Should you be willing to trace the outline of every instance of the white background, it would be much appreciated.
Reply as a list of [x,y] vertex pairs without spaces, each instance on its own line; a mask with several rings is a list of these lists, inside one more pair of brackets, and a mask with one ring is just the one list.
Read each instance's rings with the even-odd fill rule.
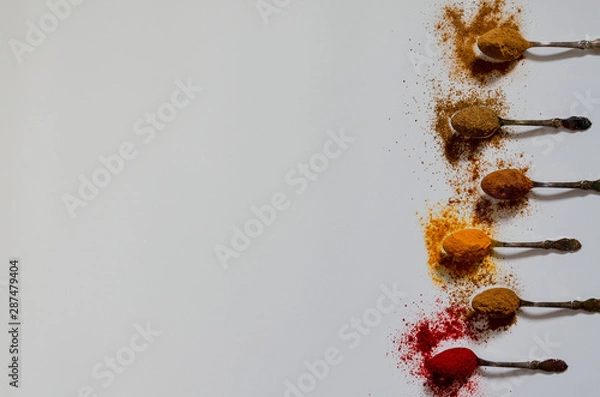
[[[344,358],[307,396],[403,396],[424,394],[418,384],[411,384],[386,353],[394,349],[388,337],[401,327],[401,318],[412,313],[411,302],[431,298],[436,291],[427,273],[425,249],[416,211],[446,197],[444,177],[431,172],[443,168],[434,150],[425,151],[427,114],[407,113],[414,96],[423,106],[428,99],[423,75],[417,73],[408,55],[411,48],[426,57],[426,23],[432,23],[440,4],[429,1],[290,1],[264,23],[253,1],[175,1],[83,2],[19,64],[9,45],[10,38],[25,41],[28,19],[35,23],[49,11],[44,1],[2,2],[0,63],[2,139],[0,173],[4,185],[1,196],[0,280],[8,280],[8,258],[21,258],[22,351],[21,388],[13,395],[74,397],[88,386],[99,396],[284,396],[286,379],[295,382],[307,370],[302,362],[319,360],[328,348],[338,348]],[[522,145],[535,164],[530,175],[540,180],[600,178],[597,153],[600,100],[581,102],[581,95],[600,99],[599,58],[571,56],[548,61],[527,60],[506,90],[518,116],[586,114],[597,124],[588,132],[573,136],[565,133],[523,140]],[[529,298],[559,300],[600,295],[597,264],[599,225],[595,218],[600,198],[591,196],[539,201],[530,218],[505,227],[508,235],[534,239],[566,235],[580,238],[585,248],[575,255],[544,255],[511,261]],[[521,320],[510,332],[475,350],[490,359],[526,359],[540,338],[552,341],[550,355],[564,358],[571,366],[565,375],[483,379],[486,394],[502,396],[509,385],[513,395],[595,395],[600,352],[596,343],[600,317],[581,315]],[[573,40],[600,34],[597,19],[600,3],[589,1],[553,2],[527,1],[525,33],[533,40]],[[213,252],[217,244],[229,245],[233,229],[253,217],[250,206],[267,204],[274,193],[284,192],[292,204],[225,270]],[[73,218],[63,203],[63,194],[76,195],[81,174],[89,178],[101,165],[97,157],[114,154],[124,141],[132,142],[139,154]],[[343,130],[356,140],[300,195],[284,180],[287,172],[321,151],[329,132]],[[147,145],[133,131],[134,122],[169,99],[178,79],[205,88]],[[337,335],[340,328],[376,305],[382,287],[395,284],[407,294],[401,307],[387,316],[353,349]],[[163,332],[106,388],[91,369],[129,344],[136,323]],[[1,395],[7,394],[8,334],[0,338]],[[0,321],[7,323],[6,297],[1,299]]]

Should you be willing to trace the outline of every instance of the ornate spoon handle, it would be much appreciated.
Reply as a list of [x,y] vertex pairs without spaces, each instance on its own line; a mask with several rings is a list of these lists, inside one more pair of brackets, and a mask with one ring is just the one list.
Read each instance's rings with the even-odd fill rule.
[[568,42],[545,42],[531,41],[529,42],[531,47],[549,47],[570,48],[579,49],[586,50],[584,49],[600,50],[600,39],[593,40],[584,40]]
[[498,362],[490,361],[478,358],[478,364],[481,366],[502,367],[515,368],[519,368],[535,370],[539,370],[547,372],[556,373],[564,372],[569,366],[562,360],[554,359],[550,359],[542,361],[514,362]]
[[555,118],[544,120],[515,120],[499,118],[500,126],[509,125],[532,126],[538,126],[556,128],[563,128],[574,131],[581,131],[589,129],[592,124],[588,118],[579,116],[573,116],[567,119]]
[[578,300],[563,302],[537,302],[522,300],[520,300],[520,306],[533,307],[562,308],[577,310],[582,310],[587,312],[598,313],[600,312],[600,300],[595,298],[591,298],[584,301],[578,301]]
[[600,192],[600,179],[593,181],[585,180],[573,182],[546,182],[532,181],[535,188],[536,187],[540,187],[563,188],[571,188],[587,190],[592,190]]
[[578,240],[570,238],[563,238],[558,240],[549,240],[534,242],[505,242],[501,241],[493,240],[493,245],[496,247],[512,247],[529,248],[552,249],[567,252],[575,252],[579,250],[582,246]]

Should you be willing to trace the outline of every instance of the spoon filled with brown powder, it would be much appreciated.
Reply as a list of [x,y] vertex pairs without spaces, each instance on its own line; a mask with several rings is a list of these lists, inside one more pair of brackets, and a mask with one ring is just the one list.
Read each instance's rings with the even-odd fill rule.
[[446,253],[460,263],[475,263],[481,260],[490,253],[493,247],[508,247],[512,248],[517,247],[524,248],[551,249],[566,252],[576,252],[581,248],[581,244],[578,240],[570,238],[564,238],[557,240],[549,240],[534,242],[505,242],[491,239],[484,231],[477,229],[462,229],[447,236],[442,243],[442,247]]
[[573,182],[543,182],[533,181],[526,176],[521,170],[513,169],[505,169],[492,172],[484,177],[481,182],[481,188],[485,193],[494,198],[501,200],[517,200],[526,196],[532,188],[536,187],[566,188],[575,189],[592,190],[600,193],[600,180],[592,181],[585,180]]
[[600,39],[591,40],[583,40],[571,42],[546,42],[528,41],[516,30],[508,28],[495,28],[480,36],[477,41],[477,46],[482,54],[490,58],[501,62],[512,61],[518,59],[522,56],[523,52],[532,47],[552,47],[600,51]]
[[471,305],[476,312],[493,319],[503,319],[511,317],[515,315],[519,307],[534,307],[557,308],[578,310],[582,310],[588,312],[600,313],[600,299],[593,298],[583,301],[578,300],[563,302],[534,302],[521,299],[515,292],[508,288],[496,287],[486,290],[476,295],[473,299]]
[[451,125],[455,132],[466,138],[484,139],[489,137],[496,133],[503,126],[509,125],[530,126],[538,126],[556,128],[563,128],[574,131],[580,131],[589,129],[593,123],[586,117],[575,116],[565,119],[555,118],[544,120],[513,120],[500,118],[493,110],[482,106],[472,106],[460,110],[453,115],[450,120]]

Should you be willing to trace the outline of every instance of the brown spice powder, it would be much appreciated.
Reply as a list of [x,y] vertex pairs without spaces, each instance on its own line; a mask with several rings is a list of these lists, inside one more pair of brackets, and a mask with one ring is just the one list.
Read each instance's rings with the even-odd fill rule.
[[451,117],[451,124],[456,132],[465,138],[479,138],[481,139],[491,137],[501,126],[500,121],[495,111],[489,108],[480,106],[475,106],[460,110]]
[[524,51],[531,47],[531,44],[521,36],[519,32],[511,29],[501,28],[496,28],[484,34],[478,39],[477,44],[482,53],[496,60],[509,61],[515,60],[522,56]]
[[492,172],[484,177],[481,182],[482,190],[492,197],[501,200],[518,200],[524,198],[534,186],[533,182],[525,175],[523,171],[516,169],[505,169]]
[[508,28],[520,32],[518,16],[521,10],[517,8],[511,12],[508,8],[505,0],[478,0],[477,8],[473,17],[467,19],[465,6],[454,4],[445,6],[439,21],[435,27],[441,38],[443,46],[452,45],[452,51],[447,54],[454,63],[453,77],[457,79],[468,77],[482,84],[486,84],[492,79],[506,74],[512,71],[522,56],[516,60],[498,63],[485,61],[477,56],[475,48],[478,37],[495,28]]
[[434,98],[435,103],[433,109],[435,116],[433,127],[440,142],[443,148],[443,153],[445,158],[451,166],[457,166],[459,161],[468,161],[475,162],[477,157],[483,149],[491,147],[496,149],[503,145],[502,139],[506,134],[501,130],[489,139],[469,139],[455,133],[450,123],[450,120],[454,114],[461,110],[472,107],[484,107],[494,109],[500,118],[508,109],[503,91],[497,89],[482,93],[478,90],[472,89],[472,90],[452,92],[451,96],[437,95]]
[[513,317],[520,305],[520,299],[511,289],[505,288],[490,288],[475,296],[472,303],[472,308],[481,314],[495,319]]

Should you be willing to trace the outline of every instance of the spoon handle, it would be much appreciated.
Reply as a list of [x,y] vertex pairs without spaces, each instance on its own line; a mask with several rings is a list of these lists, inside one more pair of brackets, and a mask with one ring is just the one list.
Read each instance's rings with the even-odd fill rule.
[[593,40],[584,40],[568,42],[541,42],[531,41],[529,42],[531,47],[553,47],[566,48],[585,49],[600,50],[600,39]]
[[534,187],[540,187],[563,188],[571,188],[587,190],[592,190],[600,192],[600,179],[593,181],[585,180],[573,182],[545,182],[533,181]]
[[539,370],[547,372],[556,373],[564,372],[569,366],[562,360],[554,359],[549,359],[542,361],[512,362],[496,362],[482,359],[478,357],[478,364],[481,366],[502,367],[513,368],[519,368],[535,370]]
[[576,252],[581,248],[581,244],[578,240],[570,238],[564,238],[557,240],[549,240],[534,242],[505,242],[501,241],[493,240],[493,245],[496,247],[510,247],[529,248],[552,249],[560,251],[569,252]]
[[520,306],[535,307],[560,308],[578,310],[582,310],[587,312],[596,313],[600,313],[600,300],[595,298],[591,298],[584,301],[579,301],[577,300],[565,302],[534,302],[530,301],[520,300]]
[[588,118],[580,116],[573,116],[566,119],[555,118],[544,120],[515,120],[499,118],[500,125],[503,126],[508,125],[531,126],[538,126],[556,128],[563,128],[574,131],[581,131],[589,129],[592,124]]

